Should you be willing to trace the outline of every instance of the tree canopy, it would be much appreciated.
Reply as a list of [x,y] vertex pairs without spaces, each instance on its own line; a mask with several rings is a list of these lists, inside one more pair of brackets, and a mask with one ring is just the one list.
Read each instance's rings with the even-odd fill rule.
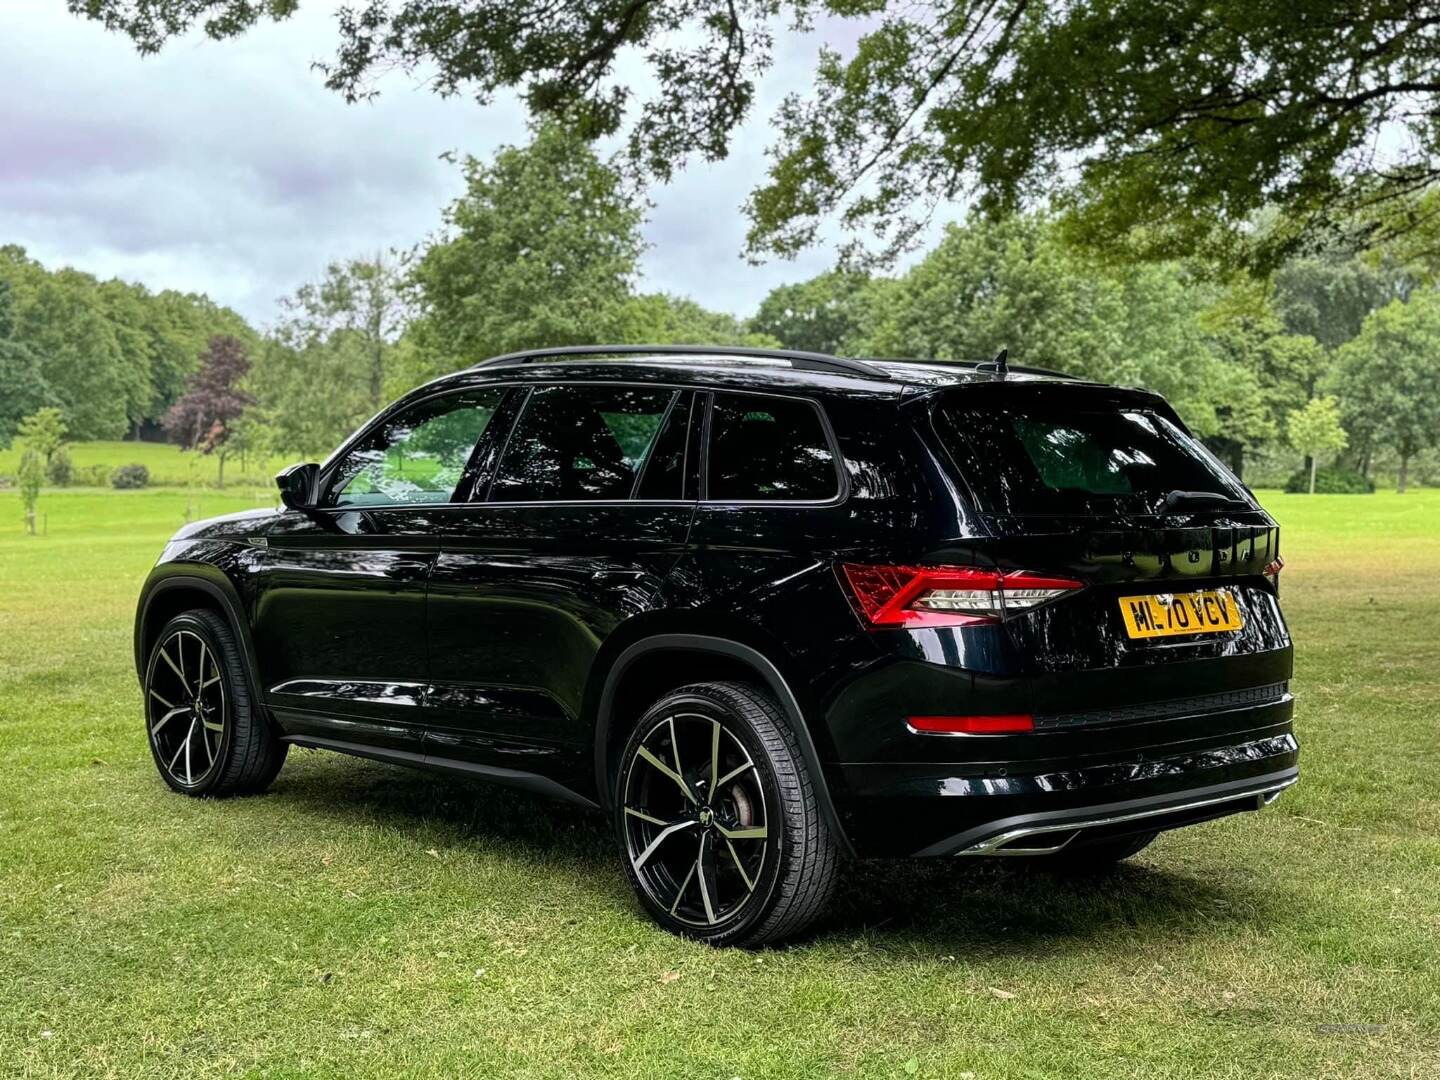
[[[811,90],[788,97],[771,120],[778,133],[771,172],[749,201],[754,253],[791,253],[813,242],[822,223],[837,218],[883,255],[907,245],[934,207],[968,195],[993,216],[1051,199],[1068,210],[1073,234],[1099,247],[1164,259],[1197,252],[1270,268],[1314,238],[1354,227],[1371,242],[1400,238],[1422,249],[1436,233],[1437,197],[1429,190],[1440,175],[1440,20],[1428,6],[1400,0],[1307,4],[1276,0],[969,0],[899,5],[881,0],[695,0],[681,5],[628,0],[368,0],[338,9],[336,53],[322,66],[328,85],[353,101],[374,94],[376,75],[392,68],[422,69],[440,93],[468,93],[483,103],[517,89],[537,117],[560,119],[586,138],[623,133],[632,163],[661,180],[688,157],[722,158],[754,101],[757,81],[771,64],[776,34],[827,19],[842,22],[829,37],[854,44],[823,48]],[[127,35],[147,53],[196,24],[223,39],[296,10],[296,0],[69,0],[70,9]],[[641,94],[620,72],[623,57],[642,60],[652,90]],[[1284,210],[1264,230],[1251,229],[1256,214],[1269,205]]]
[[1359,335],[1340,350],[1340,364],[1335,381],[1347,430],[1366,453],[1384,446],[1399,456],[1398,490],[1405,491],[1409,464],[1416,454],[1440,442],[1440,292],[1429,290],[1414,294],[1408,302],[1394,301],[1367,317]]
[[0,445],[6,444],[15,419],[43,405],[61,409],[74,439],[112,439],[159,424],[197,366],[199,354],[213,333],[231,333],[253,343],[258,337],[239,315],[201,295],[166,290],[155,294],[143,286],[116,280],[103,281],[75,269],[48,270],[15,245],[0,246],[0,387]]
[[643,206],[638,196],[627,190],[619,173],[600,159],[583,140],[554,126],[539,127],[529,145],[504,147],[488,162],[465,160],[466,192],[445,211],[445,232],[419,254],[412,275],[420,314],[414,330],[420,348],[443,360],[442,371],[513,350],[544,346],[592,343],[615,339],[619,319],[638,272]]

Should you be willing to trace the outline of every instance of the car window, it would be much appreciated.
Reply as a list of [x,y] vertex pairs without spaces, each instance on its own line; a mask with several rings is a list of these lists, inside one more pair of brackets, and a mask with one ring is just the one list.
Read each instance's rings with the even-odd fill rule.
[[747,394],[715,393],[713,401],[710,434],[707,498],[712,501],[822,501],[836,497],[840,488],[836,462],[817,407],[808,401]]
[[537,388],[531,392],[511,435],[490,492],[490,501],[572,501],[628,499],[676,392],[670,389],[586,386]]
[[684,479],[690,415],[693,393],[686,391],[677,396],[666,417],[644,469],[636,494],[636,498],[648,500],[678,500],[684,497]]
[[461,479],[473,448],[488,425],[505,392],[500,388],[487,388],[424,401],[389,418],[345,455],[329,486],[326,504],[334,507],[398,505],[449,501]]
[[1031,395],[972,405],[964,394],[943,395],[935,411],[935,426],[952,459],[965,477],[983,510],[1008,515],[1108,515],[1117,512],[1154,513],[1170,490],[1197,491],[1248,502],[1248,493],[1200,443],[1154,410],[1118,405],[1087,407],[1078,393],[1073,390],[1058,401]]

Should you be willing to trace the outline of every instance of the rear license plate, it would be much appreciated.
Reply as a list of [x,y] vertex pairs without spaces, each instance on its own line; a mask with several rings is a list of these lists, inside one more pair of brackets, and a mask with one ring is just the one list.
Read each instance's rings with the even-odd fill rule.
[[1235,598],[1227,589],[1195,592],[1122,597],[1119,601],[1128,636],[1133,639],[1213,633],[1239,630],[1243,624]]

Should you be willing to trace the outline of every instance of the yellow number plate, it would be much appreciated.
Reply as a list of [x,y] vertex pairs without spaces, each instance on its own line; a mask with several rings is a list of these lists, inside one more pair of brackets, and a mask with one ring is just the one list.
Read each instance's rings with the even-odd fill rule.
[[1133,639],[1213,633],[1238,630],[1244,625],[1237,604],[1232,594],[1226,590],[1123,597],[1118,600],[1128,636]]

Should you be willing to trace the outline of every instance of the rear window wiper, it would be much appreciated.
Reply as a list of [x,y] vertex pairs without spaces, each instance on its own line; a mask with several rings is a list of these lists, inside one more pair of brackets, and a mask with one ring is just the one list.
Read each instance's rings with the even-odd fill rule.
[[1167,512],[1182,508],[1205,508],[1209,507],[1222,508],[1251,509],[1249,502],[1216,492],[1177,490],[1170,490],[1163,498],[1162,508]]

